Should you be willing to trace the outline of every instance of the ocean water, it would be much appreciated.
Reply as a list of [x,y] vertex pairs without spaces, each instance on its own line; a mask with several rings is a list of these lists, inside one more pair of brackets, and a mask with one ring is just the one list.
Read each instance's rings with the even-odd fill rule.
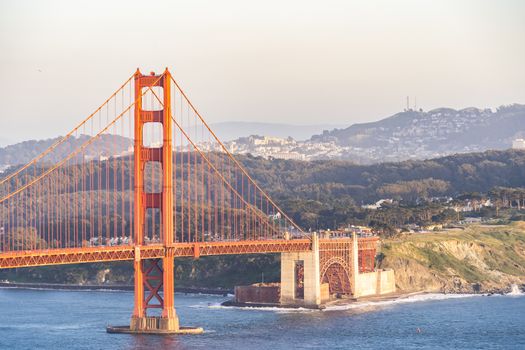
[[223,307],[219,305],[225,298],[214,296],[176,294],[176,307],[182,325],[195,325],[204,327],[205,333],[201,335],[166,336],[106,334],[105,325],[123,325],[129,321],[133,297],[132,292],[0,289],[0,349],[221,349],[475,349],[525,349],[525,296],[517,291],[514,295],[496,296],[450,295],[436,294],[418,295],[403,300],[335,306],[322,311],[287,309],[251,309]]

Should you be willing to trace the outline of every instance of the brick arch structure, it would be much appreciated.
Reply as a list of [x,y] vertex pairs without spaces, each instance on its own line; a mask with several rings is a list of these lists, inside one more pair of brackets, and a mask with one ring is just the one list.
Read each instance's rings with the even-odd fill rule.
[[326,261],[321,269],[321,283],[329,283],[329,289],[331,295],[335,293],[351,295],[352,294],[351,281],[350,277],[351,273],[350,267],[344,259],[340,257],[333,257]]
[[329,283],[329,288],[330,294],[338,293],[341,294],[351,295],[353,289],[351,284],[352,268],[352,241],[347,239],[346,240],[334,239],[326,239],[320,240],[319,250],[320,265],[320,283]]

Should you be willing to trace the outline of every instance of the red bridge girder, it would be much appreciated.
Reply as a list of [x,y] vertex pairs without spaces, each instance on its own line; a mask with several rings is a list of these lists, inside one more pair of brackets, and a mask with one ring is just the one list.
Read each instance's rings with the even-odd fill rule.
[[87,263],[115,261],[135,260],[136,251],[140,252],[140,259],[151,259],[167,257],[194,257],[216,255],[274,253],[304,251],[311,249],[311,243],[309,239],[301,239],[299,240],[280,240],[198,243],[187,243],[175,244],[165,247],[161,245],[135,246],[96,247],[58,249],[11,252],[0,253],[0,268],[14,268],[53,265]]
[[[293,239],[291,240],[264,240],[221,242],[176,243],[165,247],[160,245],[93,247],[22,251],[0,253],[0,268],[13,268],[68,264],[134,260],[137,249],[141,259],[151,259],[167,257],[192,257],[220,255],[277,253],[307,251],[311,249],[311,239]],[[360,259],[361,270],[373,269],[373,259],[375,255],[375,248],[378,238],[359,238],[359,253],[364,259]],[[346,251],[349,255],[351,246],[351,239],[345,240],[339,239],[335,240],[321,240],[321,250]],[[370,257],[371,263],[365,257]]]

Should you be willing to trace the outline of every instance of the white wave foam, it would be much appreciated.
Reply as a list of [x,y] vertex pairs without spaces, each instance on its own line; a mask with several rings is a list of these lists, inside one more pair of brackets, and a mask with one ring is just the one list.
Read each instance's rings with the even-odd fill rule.
[[521,296],[525,295],[525,293],[521,291],[518,285],[514,284],[512,284],[511,287],[511,291],[504,295],[511,296]]
[[262,306],[225,306],[220,303],[210,303],[206,304],[201,304],[191,305],[188,307],[195,308],[222,309],[231,310],[254,311],[261,311],[281,313],[293,313],[310,312],[314,312],[319,310],[315,309],[309,309],[300,307],[298,308],[290,308],[270,306],[266,307]]
[[421,302],[428,301],[434,301],[451,299],[466,298],[470,297],[483,296],[483,294],[452,294],[430,293],[423,294],[419,294],[395,299],[388,300],[370,301],[366,301],[351,303],[343,305],[335,305],[326,307],[323,311],[327,312],[332,311],[336,311],[358,309],[363,309],[394,305],[400,304]]
[[266,307],[260,306],[225,306],[220,303],[202,303],[188,306],[192,308],[223,309],[228,310],[257,311],[273,312],[285,314],[290,313],[306,313],[324,311],[322,312],[353,310],[363,310],[393,305],[430,301],[435,301],[451,299],[465,298],[482,296],[487,294],[453,294],[431,293],[425,293],[423,294],[419,294],[387,300],[367,301],[354,302],[342,305],[336,305],[328,306],[323,310],[304,308],[290,308],[270,306]]

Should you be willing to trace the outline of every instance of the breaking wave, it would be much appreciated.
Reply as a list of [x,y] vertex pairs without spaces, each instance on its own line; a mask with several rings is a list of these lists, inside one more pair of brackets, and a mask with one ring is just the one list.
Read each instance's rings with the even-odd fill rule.
[[396,299],[372,301],[360,301],[348,304],[327,306],[323,311],[327,312],[336,311],[358,309],[363,309],[402,304],[432,301],[476,297],[482,296],[485,294],[454,294],[432,293],[425,293],[396,298]]

